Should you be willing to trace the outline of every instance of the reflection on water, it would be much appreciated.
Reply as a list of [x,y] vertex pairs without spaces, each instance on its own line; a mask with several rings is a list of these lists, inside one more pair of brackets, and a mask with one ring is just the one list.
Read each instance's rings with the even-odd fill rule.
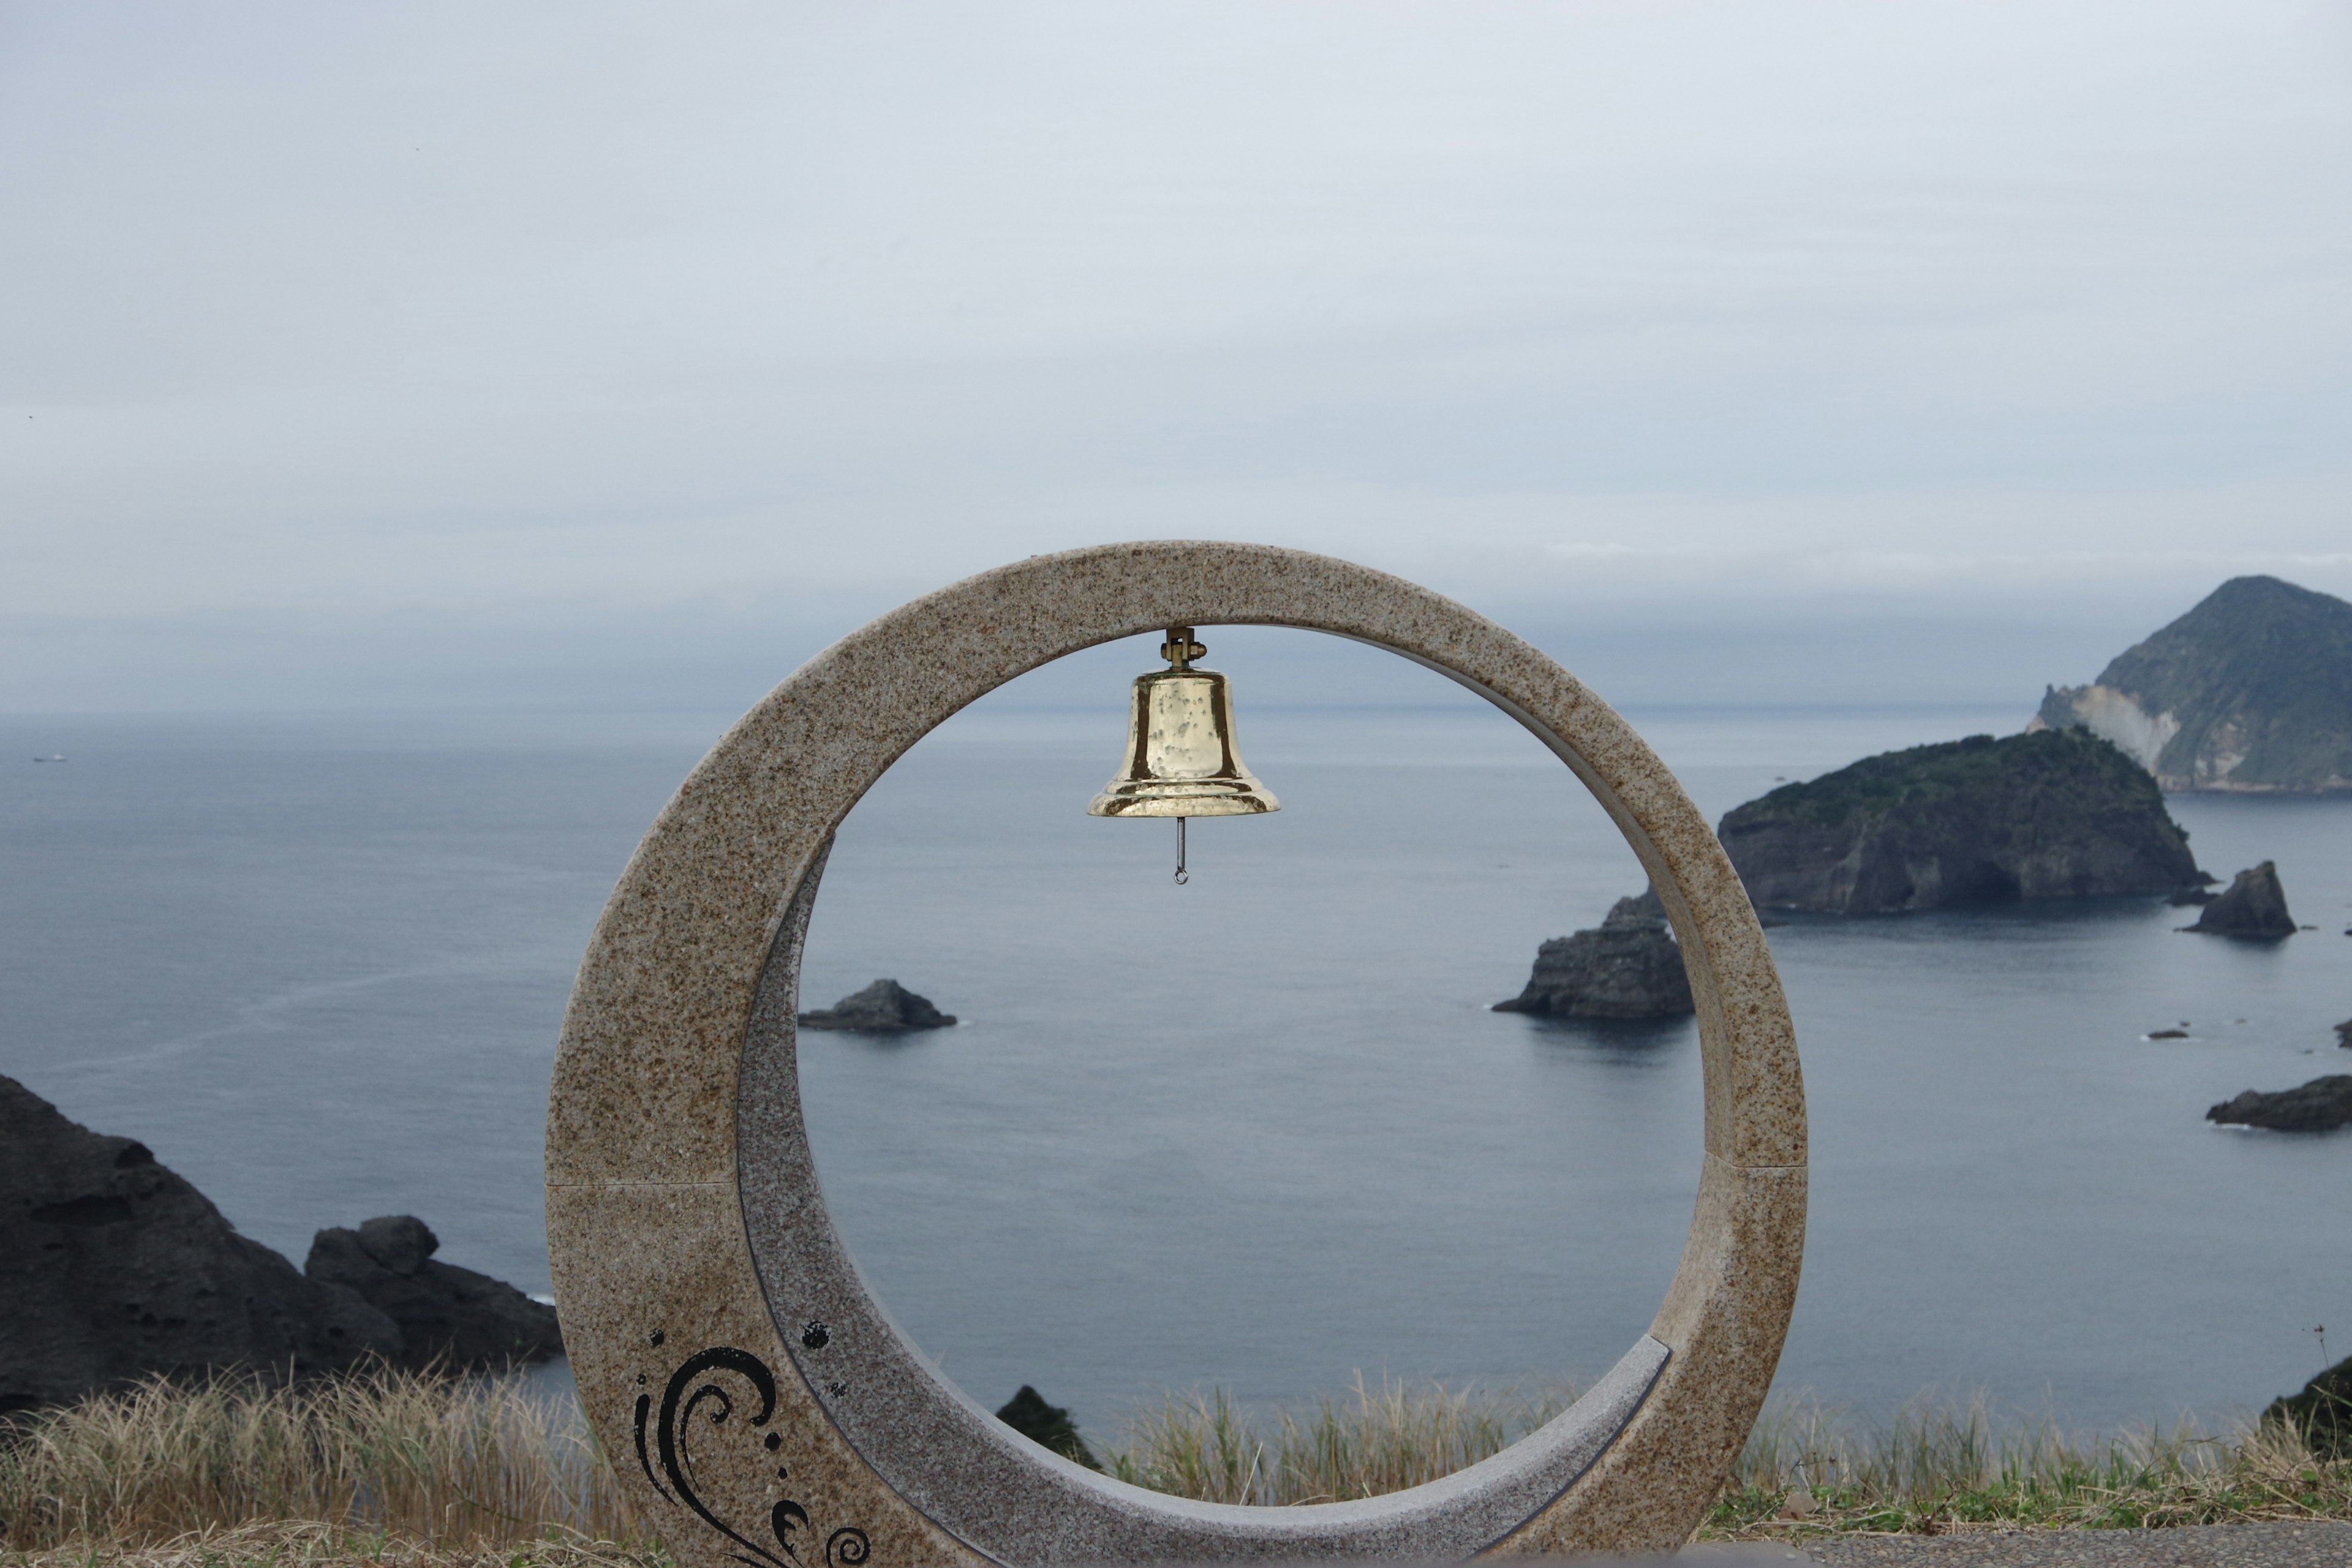
[[1660,1070],[1665,1067],[1663,1052],[1693,1037],[1693,1026],[1688,1018],[1647,1019],[1556,1018],[1539,1016],[1530,1019],[1531,1027],[1545,1043],[1565,1049],[1583,1050],[1627,1068]]

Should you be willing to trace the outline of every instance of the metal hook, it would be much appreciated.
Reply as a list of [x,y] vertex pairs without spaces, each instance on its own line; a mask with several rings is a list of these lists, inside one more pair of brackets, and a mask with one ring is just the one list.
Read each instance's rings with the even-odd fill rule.
[[1180,816],[1177,820],[1179,828],[1179,850],[1177,866],[1174,875],[1175,883],[1180,886],[1187,884],[1189,880],[1189,873],[1186,866],[1187,818]]

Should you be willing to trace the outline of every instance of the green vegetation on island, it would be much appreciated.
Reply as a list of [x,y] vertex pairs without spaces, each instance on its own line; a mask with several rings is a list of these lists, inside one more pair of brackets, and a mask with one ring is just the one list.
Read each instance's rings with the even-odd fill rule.
[[1758,907],[1846,913],[1921,909],[1962,903],[2169,893],[2203,879],[2153,780],[2113,744],[2081,731],[2044,731],[1997,739],[1983,735],[1873,756],[1809,782],[1785,784],[1724,816],[1718,835]]
[[2231,579],[2183,616],[2113,659],[2091,686],[2049,689],[2033,723],[2053,729],[2084,728],[2116,742],[2172,791],[2315,792],[2352,790],[2352,604],[2267,575]]

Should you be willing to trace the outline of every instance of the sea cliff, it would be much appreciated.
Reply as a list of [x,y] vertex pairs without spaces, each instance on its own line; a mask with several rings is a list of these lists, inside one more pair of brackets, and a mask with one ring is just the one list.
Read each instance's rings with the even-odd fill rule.
[[1960,903],[2165,893],[2200,879],[2182,830],[2171,820],[2154,780],[2114,745],[2079,730],[2045,731],[1998,739],[1983,735],[1870,757],[1813,781],[1782,786],[1727,814],[1718,829],[1723,843],[1758,907],[1852,913],[1921,909]]
[[340,1373],[377,1364],[463,1372],[544,1358],[562,1349],[554,1310],[488,1277],[431,1259],[438,1239],[414,1216],[381,1216],[356,1228],[320,1231],[306,1270],[238,1232],[205,1195],[134,1140],[92,1132],[12,1079],[0,1076],[0,1413],[63,1403],[155,1374],[189,1375],[237,1367],[278,1376]]
[[2171,791],[2352,792],[2352,604],[2267,575],[2231,579],[2179,618],[2114,658],[2090,686],[2049,688],[2032,724],[2037,728],[2088,730],[2121,746]]

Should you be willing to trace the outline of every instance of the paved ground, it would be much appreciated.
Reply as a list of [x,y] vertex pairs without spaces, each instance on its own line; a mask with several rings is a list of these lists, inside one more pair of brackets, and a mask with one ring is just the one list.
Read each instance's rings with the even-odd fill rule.
[[2352,1522],[2234,1524],[2157,1530],[2095,1530],[1937,1536],[1855,1536],[1808,1542],[1802,1549],[1769,1544],[1712,1544],[1692,1548],[1679,1556],[1704,1568],[1782,1568],[1789,1563],[1815,1563],[1829,1568],[2352,1568]]

